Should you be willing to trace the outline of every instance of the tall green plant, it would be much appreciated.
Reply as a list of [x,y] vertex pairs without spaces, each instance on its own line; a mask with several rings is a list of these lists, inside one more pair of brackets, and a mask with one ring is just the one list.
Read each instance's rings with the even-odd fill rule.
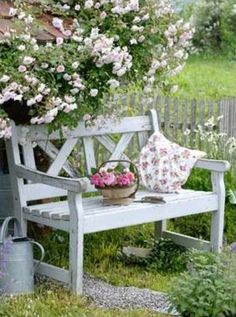
[[189,271],[182,274],[173,284],[170,294],[170,299],[182,317],[220,317],[226,316],[231,317],[235,316],[236,310],[236,255],[227,252],[222,255],[210,254],[197,254],[193,255],[192,260],[189,266]]

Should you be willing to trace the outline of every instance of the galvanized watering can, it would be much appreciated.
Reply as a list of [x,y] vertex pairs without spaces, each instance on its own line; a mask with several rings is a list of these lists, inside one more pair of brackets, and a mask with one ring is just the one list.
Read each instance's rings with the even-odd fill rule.
[[[33,241],[26,237],[23,237],[21,225],[17,219],[13,217],[7,217],[4,221],[0,230],[0,292],[8,294],[19,294],[32,293],[34,290],[34,275],[39,265],[43,259],[45,254],[44,249],[39,243]],[[41,252],[41,257],[38,263],[34,266],[33,253],[33,244],[38,246]],[[9,224],[10,222],[14,222],[15,226],[14,236],[9,238],[8,234]]]

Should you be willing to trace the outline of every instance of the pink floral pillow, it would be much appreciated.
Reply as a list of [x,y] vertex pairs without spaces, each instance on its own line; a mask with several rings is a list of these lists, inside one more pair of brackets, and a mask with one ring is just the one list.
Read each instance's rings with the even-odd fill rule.
[[197,150],[193,150],[182,147],[179,145],[168,140],[159,132],[155,132],[149,139],[147,144],[141,151],[139,162],[139,167],[141,179],[144,186],[149,189],[157,192],[168,193],[179,192],[182,186],[187,180],[191,170],[197,160],[203,157],[205,153]]

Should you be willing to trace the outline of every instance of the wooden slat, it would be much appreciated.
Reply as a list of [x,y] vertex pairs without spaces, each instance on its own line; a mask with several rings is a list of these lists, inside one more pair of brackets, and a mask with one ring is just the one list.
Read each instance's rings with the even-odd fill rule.
[[[70,155],[73,149],[77,142],[77,139],[67,139],[61,148],[58,152],[53,162],[50,166],[47,172],[50,175],[58,175],[65,164],[69,155]],[[68,167],[68,164],[67,165]]]
[[150,135],[146,132],[138,132],[138,140],[139,150],[141,150],[147,143],[149,136]]
[[179,131],[179,101],[176,97],[174,100],[174,116],[173,121],[174,119],[173,133],[174,131],[173,140],[175,140],[177,142],[179,141],[178,137]]
[[87,179],[85,178],[80,178],[74,179],[63,177],[47,175],[48,174],[29,168],[28,168],[20,164],[19,165],[15,165],[15,175],[19,178],[29,180],[36,183],[40,183],[65,190],[74,192],[79,193],[85,192],[87,187]]
[[[82,121],[75,130],[69,130],[63,134],[63,139],[83,137],[104,135],[108,134],[127,133],[131,133],[145,131],[151,131],[152,127],[148,116],[139,116],[135,117],[127,117],[117,121],[118,122],[110,121],[108,120],[104,126],[100,128],[94,127],[85,127],[85,125]],[[29,131],[26,137],[27,140],[36,141],[36,142],[41,141],[48,141],[52,140],[61,139],[61,135],[60,131],[52,132],[54,133],[49,134],[45,126],[28,126]],[[18,127],[18,135],[19,141],[22,137],[22,131],[21,127]]]
[[168,231],[164,231],[166,232],[163,232],[163,237],[169,239],[170,239],[176,244],[184,246],[185,248],[189,248],[199,250],[206,251],[210,251],[210,242],[208,241],[195,238],[181,234],[173,232]]
[[123,153],[129,144],[134,135],[134,133],[125,133],[127,134],[123,134],[112,154],[110,157],[110,160],[119,159],[122,157]]
[[96,168],[97,167],[94,150],[94,141],[92,137],[84,137],[83,139],[84,149],[86,161],[87,174],[88,173],[90,176],[92,172],[92,168]]
[[198,214],[217,209],[218,205],[217,196],[212,194],[206,197],[202,196],[201,198],[188,198],[188,204],[186,204],[186,200],[178,200],[161,205],[147,204],[144,206],[132,206],[124,208],[111,209],[110,211],[104,208],[104,211],[97,213],[89,215],[85,215],[85,221],[84,232],[89,233],[135,225],[158,221],[180,217],[190,215]]
[[196,100],[192,100],[191,107],[191,129],[190,127],[191,133],[190,144],[192,148],[195,144],[195,135],[196,121],[196,117],[197,113],[196,108],[197,110],[197,105]]
[[187,102],[188,101],[184,100],[182,102],[182,145],[186,146],[187,142],[187,138],[185,134],[185,130],[186,131],[188,127],[187,122],[187,106],[188,108]]
[[[64,283],[68,283],[70,282],[70,278],[69,271],[62,268],[60,268],[44,262],[41,262],[37,270],[37,273],[51,278],[62,282]],[[38,261],[35,260],[35,264],[37,265]]]
[[165,105],[164,118],[164,133],[167,138],[169,138],[170,135],[169,130],[169,125],[170,121],[169,123],[170,115],[170,99],[168,96],[165,101]]
[[[100,143],[111,153],[113,153],[116,147],[116,145],[113,141],[109,136],[107,136],[103,135],[105,136],[97,136],[96,138],[99,142]],[[121,159],[129,160],[129,158],[124,154],[122,154],[121,157]]]
[[[37,144],[52,160],[55,160],[59,152],[59,151],[50,141],[46,140],[44,141],[38,141]],[[62,167],[64,171],[68,173],[68,175],[72,177],[76,177],[78,175],[75,170],[71,165],[69,162],[65,162],[63,166]]]

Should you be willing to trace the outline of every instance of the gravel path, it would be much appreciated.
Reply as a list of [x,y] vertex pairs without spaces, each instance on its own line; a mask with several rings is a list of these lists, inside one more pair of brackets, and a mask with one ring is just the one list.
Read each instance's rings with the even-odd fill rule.
[[[101,308],[110,309],[115,308],[131,310],[132,309],[148,309],[157,312],[163,313],[167,313],[170,306],[167,296],[165,293],[154,291],[147,289],[143,289],[135,287],[122,287],[114,286],[99,279],[93,277],[87,274],[84,274],[84,295],[90,298],[91,302],[91,305]],[[52,280],[46,277],[40,275],[36,275],[36,284],[47,283],[52,283]],[[175,310],[174,310],[168,314],[175,316],[179,316]],[[53,280],[53,283],[57,283],[62,284]],[[67,285],[61,284],[65,287]]]
[[[98,307],[109,308],[132,309],[140,309],[144,308],[152,310],[156,312],[167,313],[170,305],[168,301],[167,297],[164,293],[148,290],[150,289],[142,289],[134,287],[118,287],[104,282],[98,279],[85,274],[84,279],[84,294],[91,298],[94,304]],[[178,316],[177,312],[172,310],[171,314]]]

